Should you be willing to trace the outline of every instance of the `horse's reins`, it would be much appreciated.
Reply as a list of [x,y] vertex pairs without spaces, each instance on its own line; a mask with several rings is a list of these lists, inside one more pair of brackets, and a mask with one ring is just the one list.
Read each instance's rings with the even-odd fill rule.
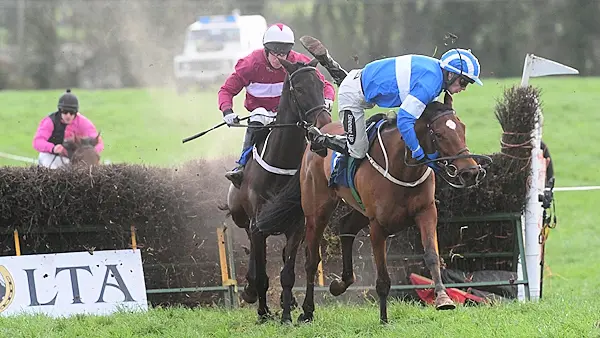
[[[475,160],[482,159],[489,163],[483,164],[479,164],[476,166],[472,166],[465,168],[466,170],[475,168],[480,169],[483,173],[483,177],[479,179],[479,172],[477,179],[478,181],[484,178],[486,174],[486,170],[485,169],[492,161],[490,157],[485,155],[470,154],[467,146],[459,150],[456,155],[434,158],[436,159],[428,159],[424,161],[413,164],[409,164],[407,161],[408,155],[408,147],[405,146],[404,164],[408,167],[414,167],[428,164],[434,162],[441,164],[444,168],[445,173],[451,178],[454,178],[458,176],[459,172],[458,168],[453,163],[455,160],[467,158],[471,158]],[[437,119],[450,114],[455,114],[455,110],[449,109],[437,115],[427,123],[430,138],[435,150],[437,150],[437,137],[431,126]],[[464,188],[466,184],[458,185],[449,181],[442,175],[440,176],[450,185],[456,188]]]
[[293,77],[301,72],[308,71],[315,71],[318,69],[315,67],[309,66],[305,66],[300,68],[289,75],[288,79],[290,87],[291,98],[297,109],[299,120],[298,122],[294,123],[270,124],[266,126],[249,125],[245,125],[242,127],[253,128],[280,128],[299,127],[307,130],[314,126],[314,124],[311,124],[306,121],[305,118],[316,112],[318,112],[314,120],[315,124],[321,114],[326,113],[331,115],[329,111],[326,108],[325,104],[318,105],[309,109],[304,111],[298,99],[294,90],[293,80],[292,82]]

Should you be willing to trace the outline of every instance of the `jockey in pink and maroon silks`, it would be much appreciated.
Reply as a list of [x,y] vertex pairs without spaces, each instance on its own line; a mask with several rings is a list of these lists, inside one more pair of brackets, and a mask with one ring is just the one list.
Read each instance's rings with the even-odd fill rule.
[[[263,37],[264,48],[256,50],[238,61],[233,72],[227,79],[218,92],[218,100],[219,108],[223,114],[223,119],[228,125],[236,122],[239,117],[233,110],[233,99],[242,89],[246,87],[246,94],[244,106],[250,113],[249,125],[265,125],[272,123],[275,119],[286,73],[278,59],[282,58],[292,62],[302,62],[307,63],[312,59],[305,55],[291,50],[295,43],[293,31],[286,25],[279,23],[269,27]],[[239,166],[230,171],[225,175],[238,189],[243,179],[243,169],[249,158],[254,141],[254,134],[255,128],[247,128],[241,156],[237,162]],[[325,82],[324,91],[325,103],[330,110],[335,96],[335,90],[332,84],[325,79],[321,72],[317,70],[318,76]]]

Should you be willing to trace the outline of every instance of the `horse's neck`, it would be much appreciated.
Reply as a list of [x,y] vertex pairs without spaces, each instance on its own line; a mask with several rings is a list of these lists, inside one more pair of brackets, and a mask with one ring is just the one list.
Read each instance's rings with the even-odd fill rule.
[[[377,161],[379,165],[386,169],[385,157],[383,150],[385,149],[388,159],[388,170],[391,175],[399,180],[406,182],[413,182],[419,179],[424,174],[427,169],[427,165],[411,167],[405,165],[405,158],[407,155],[406,162],[411,163],[415,161],[410,155],[410,150],[407,149],[405,143],[394,124],[394,127],[381,132],[381,138],[384,145],[384,149],[381,149],[381,152],[377,152]],[[379,146],[379,142],[376,138],[375,143]]]
[[[292,126],[273,128],[268,138],[267,148],[264,153],[264,158],[270,165],[285,167],[294,168],[300,163],[303,152],[305,148],[305,133],[301,128]],[[298,122],[298,114],[295,110],[291,108],[292,101],[286,96],[285,90],[280,101],[277,114],[274,125],[283,125],[281,124],[291,125]]]

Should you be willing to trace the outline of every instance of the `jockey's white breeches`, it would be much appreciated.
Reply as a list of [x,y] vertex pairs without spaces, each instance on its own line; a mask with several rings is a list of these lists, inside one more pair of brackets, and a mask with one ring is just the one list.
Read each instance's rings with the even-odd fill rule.
[[[368,150],[369,145],[366,130],[365,109],[371,109],[376,105],[365,101],[365,97],[362,90],[360,72],[363,69],[352,69],[339,86],[338,95],[338,111],[340,120],[343,125],[347,135],[347,145],[350,156],[360,159],[364,158]],[[352,114],[345,114],[344,111],[350,111]]]
[[56,169],[70,164],[69,158],[65,157],[51,153],[41,152],[38,158],[38,164],[41,166],[52,169]]
[[252,111],[250,114],[249,122],[258,122],[262,124],[262,125],[266,125],[271,123],[274,122],[277,114],[276,112],[267,111],[265,108],[259,107]]

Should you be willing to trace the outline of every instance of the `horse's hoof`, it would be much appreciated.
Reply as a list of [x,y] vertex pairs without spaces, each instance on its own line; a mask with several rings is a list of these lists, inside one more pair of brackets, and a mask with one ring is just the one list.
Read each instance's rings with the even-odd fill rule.
[[257,324],[263,324],[269,321],[274,319],[274,317],[270,312],[266,312],[268,313],[258,315]]
[[388,319],[386,318],[380,318],[380,323],[381,325],[385,325],[388,324]]
[[242,298],[246,303],[251,304],[255,303],[257,300],[257,294],[254,292],[247,289],[244,289],[244,290],[241,295]]
[[346,285],[342,280],[336,279],[331,282],[330,285],[329,289],[331,294],[335,296],[338,296],[342,294],[347,290]]
[[281,324],[284,325],[293,325],[291,315],[285,315],[287,316],[282,316],[281,320]]
[[450,298],[445,292],[439,294],[436,298],[435,304],[436,310],[452,310],[456,308],[456,306],[452,300]]
[[299,315],[298,319],[298,323],[311,323],[313,320],[314,319],[312,314],[308,315],[308,314],[303,313]]

